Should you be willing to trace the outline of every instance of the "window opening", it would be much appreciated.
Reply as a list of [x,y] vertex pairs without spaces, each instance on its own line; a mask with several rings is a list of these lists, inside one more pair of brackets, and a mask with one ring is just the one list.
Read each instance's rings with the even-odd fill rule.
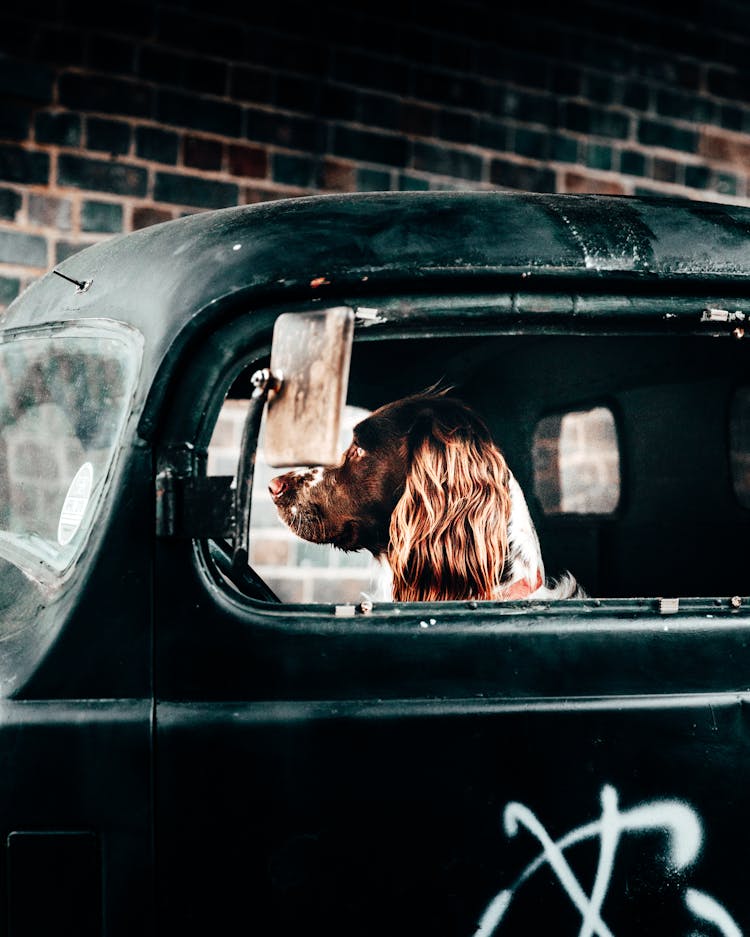
[[[340,442],[342,454],[350,442],[351,426],[379,406],[393,402],[443,379],[484,421],[523,492],[538,538],[548,583],[558,583],[569,572],[591,600],[651,600],[677,596],[686,601],[706,597],[747,595],[747,576],[742,545],[747,539],[748,517],[736,502],[750,508],[750,385],[745,386],[746,350],[742,343],[707,341],[702,337],[515,335],[445,337],[430,335],[355,342],[348,401],[363,408],[349,413]],[[261,436],[256,467],[249,563],[284,603],[356,606],[367,596],[377,605],[390,600],[382,565],[366,551],[345,554],[332,546],[308,543],[283,524],[267,489],[270,479],[287,471],[266,465]],[[247,381],[241,375],[234,385],[215,430],[209,460],[210,473],[234,477],[246,409]],[[720,543],[723,549],[705,552],[705,543]],[[686,511],[686,504],[701,506],[699,511]]]
[[548,416],[539,421],[535,430],[532,454],[536,495],[545,514],[611,514],[617,507],[620,497],[620,465],[617,435],[613,413],[606,407],[597,407],[584,411],[576,411]]

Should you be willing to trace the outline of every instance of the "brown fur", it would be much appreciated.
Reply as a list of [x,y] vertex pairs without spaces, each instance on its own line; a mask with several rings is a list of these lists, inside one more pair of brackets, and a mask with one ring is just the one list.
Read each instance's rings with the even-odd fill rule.
[[393,597],[397,602],[461,599],[492,599],[500,592],[505,565],[510,504],[508,466],[481,419],[461,401],[431,388],[424,392],[381,407],[355,427],[353,443],[345,453],[339,466],[330,469],[287,473],[271,481],[271,492],[282,519],[300,536],[313,542],[331,543],[344,550],[366,549],[387,559],[393,574]]
[[393,598],[397,601],[422,601],[456,599],[492,599],[501,582],[507,545],[507,528],[510,506],[507,484],[508,470],[503,456],[489,440],[480,437],[470,427],[452,428],[437,419],[413,446],[409,473],[406,477],[404,491],[391,516],[387,556],[393,575]]

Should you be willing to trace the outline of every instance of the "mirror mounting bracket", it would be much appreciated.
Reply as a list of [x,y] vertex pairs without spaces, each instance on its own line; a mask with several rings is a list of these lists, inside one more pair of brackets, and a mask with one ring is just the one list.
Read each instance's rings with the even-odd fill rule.
[[247,565],[251,501],[259,430],[265,404],[280,388],[282,383],[282,374],[264,367],[255,372],[250,379],[254,389],[250,399],[248,411],[244,425],[238,466],[236,487],[234,493],[232,566],[236,570]]
[[230,536],[233,525],[232,513],[233,503],[232,476],[209,476],[205,474],[207,452],[188,443],[167,445],[158,458],[155,492],[155,516],[156,536],[164,538],[213,538]]

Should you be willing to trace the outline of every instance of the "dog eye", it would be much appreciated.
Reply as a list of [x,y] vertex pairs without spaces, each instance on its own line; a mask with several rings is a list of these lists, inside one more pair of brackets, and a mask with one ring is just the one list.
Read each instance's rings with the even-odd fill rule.
[[351,460],[355,461],[361,459],[365,454],[365,450],[361,447],[352,444],[347,452],[347,460]]

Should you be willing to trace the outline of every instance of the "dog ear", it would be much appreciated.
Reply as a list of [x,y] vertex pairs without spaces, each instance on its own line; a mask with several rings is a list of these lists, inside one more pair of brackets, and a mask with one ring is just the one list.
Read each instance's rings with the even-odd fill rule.
[[403,493],[391,516],[388,558],[393,574],[393,596],[395,601],[423,601],[459,599],[491,599],[500,582],[507,545],[507,527],[510,508],[508,485],[509,473],[503,456],[491,441],[484,427],[465,417],[460,421],[442,419],[429,406],[416,415],[409,435],[410,465]]
[[487,428],[477,415],[458,399],[446,396],[452,388],[447,386],[436,391],[437,385],[433,385],[413,398],[418,405],[411,413],[406,435],[410,454],[424,444],[425,440],[436,435],[440,438],[447,435],[457,439],[463,435],[469,437],[477,435],[486,440],[490,441],[490,434]]

